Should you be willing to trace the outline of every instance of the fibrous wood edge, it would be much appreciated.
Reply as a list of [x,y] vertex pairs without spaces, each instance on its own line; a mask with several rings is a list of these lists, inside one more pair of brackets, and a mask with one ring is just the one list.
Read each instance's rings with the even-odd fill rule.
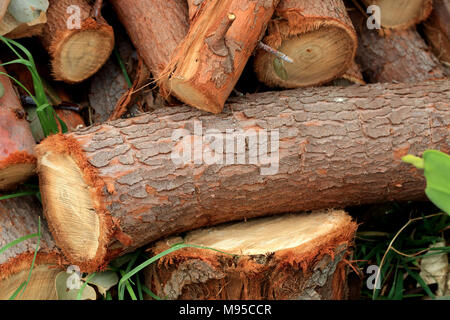
[[[184,248],[163,257],[156,263],[145,270],[146,284],[156,295],[169,299],[211,299],[228,300],[243,299],[248,300],[273,299],[277,300],[294,299],[344,299],[346,290],[345,270],[337,267],[350,253],[357,224],[343,211],[327,210],[305,214],[290,214],[265,218],[257,218],[242,222],[193,231],[182,237],[175,237],[159,241],[148,249],[152,256],[159,254],[177,243],[182,243],[207,247],[222,251],[194,248]],[[340,273],[344,270],[344,278]]]
[[[35,143],[28,123],[25,118],[25,112],[15,91],[8,77],[4,75],[0,75],[0,83],[4,89],[3,97],[0,98],[0,190],[4,190],[13,188],[34,174],[36,166],[36,159],[34,149]],[[0,72],[5,72],[4,68],[0,66]]]
[[[450,122],[449,81],[435,81],[417,85],[395,84],[380,84],[342,88],[327,87],[256,94],[233,99],[222,115],[216,116],[186,107],[159,109],[152,113],[129,119],[110,122],[65,135],[54,135],[43,141],[37,148],[41,189],[45,212],[56,241],[71,261],[91,271],[103,266],[111,259],[148,243],[173,234],[219,223],[270,214],[344,206],[393,200],[401,201],[424,198],[424,181],[421,173],[401,162],[401,157],[409,153],[418,155],[430,148],[450,152],[448,127]],[[230,128],[245,130],[279,130],[279,166],[273,175],[262,174],[268,164],[195,164],[191,162],[176,164],[172,158],[173,152],[184,148],[183,142],[172,138],[177,129],[193,130],[196,121],[202,121],[203,131],[214,129],[224,132]],[[51,175],[62,180],[67,170],[78,171],[86,186],[84,192],[92,205],[87,205],[84,212],[98,216],[99,236],[97,253],[89,259],[76,259],[86,251],[72,255],[60,238],[69,234],[64,228],[65,223],[54,222],[51,201],[65,203],[56,195],[60,189],[66,190],[68,199],[75,189],[72,184],[51,185],[48,175],[60,160],[71,158],[62,174]],[[188,141],[195,136],[190,132],[183,141]],[[203,152],[209,147],[205,139]]]
[[274,17],[270,22],[267,34],[263,40],[264,43],[286,54],[293,59],[294,63],[286,62],[258,48],[254,63],[254,68],[259,80],[270,86],[289,88],[304,87],[324,84],[343,75],[350,66],[356,54],[357,42],[357,37],[342,0],[329,0],[320,2],[312,0],[282,0],[276,9]]
[[[86,0],[50,0],[50,5],[47,13],[48,21],[46,25],[41,39],[44,45],[47,49],[52,59],[52,69],[55,79],[70,83],[78,83],[88,78],[98,71],[108,59],[114,47],[114,33],[112,27],[108,25],[102,17],[93,18],[91,12],[92,8]],[[69,7],[77,7],[80,11],[80,26],[71,25],[69,29],[68,23],[74,23],[73,11],[68,10]]]
[[[31,278],[24,293],[19,299],[56,299],[56,293],[54,287],[54,280],[57,273],[63,269],[63,265],[67,263],[56,246],[48,229],[45,219],[42,218],[41,206],[37,200],[30,196],[16,198],[0,201],[0,248],[21,237],[38,232],[38,218],[41,217],[41,237],[39,249],[36,258]],[[0,255],[0,300],[9,299],[12,294],[28,277],[37,243],[37,237],[34,237],[18,244],[8,249]]]
[[405,30],[425,20],[431,14],[433,7],[433,0],[363,0],[366,6],[375,5],[379,6],[381,10],[381,23],[382,27],[390,29]]

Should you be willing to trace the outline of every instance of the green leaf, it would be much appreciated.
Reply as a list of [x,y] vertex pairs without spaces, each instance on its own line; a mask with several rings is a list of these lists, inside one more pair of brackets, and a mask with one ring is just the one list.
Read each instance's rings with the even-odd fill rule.
[[449,214],[450,214],[450,156],[442,152],[434,150],[428,150],[423,154],[425,165],[424,175],[427,181],[427,185],[425,192],[429,199],[440,209]]
[[116,272],[112,271],[104,271],[106,272],[97,273],[90,279],[85,281],[88,283],[96,286],[100,294],[101,294],[105,297],[108,290],[112,288],[114,286],[118,284],[119,280],[119,278]]
[[408,163],[413,165],[418,169],[424,169],[424,159],[411,155],[406,155],[408,156],[404,156],[402,159],[403,162]]
[[82,293],[80,299],[81,300],[96,300],[96,293],[93,287],[90,286],[85,283],[82,284],[85,285],[84,290],[78,289],[69,289],[67,286],[67,281],[73,274],[65,272],[66,271],[61,271],[56,277],[55,282],[55,286],[58,300],[76,300],[80,291]]
[[412,164],[420,169],[424,169],[424,174],[427,182],[427,186],[425,192],[428,198],[440,209],[450,215],[450,156],[442,152],[435,150],[426,150],[423,155],[423,159],[416,157],[412,155],[408,155],[402,158],[403,161]]
[[2,98],[4,94],[5,90],[3,85],[4,84],[0,83],[0,98]]

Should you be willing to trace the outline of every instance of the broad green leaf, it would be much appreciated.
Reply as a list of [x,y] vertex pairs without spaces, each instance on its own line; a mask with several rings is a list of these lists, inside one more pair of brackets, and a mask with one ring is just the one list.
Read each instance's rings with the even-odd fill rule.
[[427,150],[424,154],[425,169],[424,172],[427,182],[427,186],[425,192],[428,197],[435,205],[446,213],[450,214],[450,156],[442,152],[434,150]]
[[402,158],[403,161],[414,165],[420,169],[424,168],[424,175],[427,181],[427,185],[425,192],[428,198],[440,209],[449,214],[450,214],[450,156],[442,152],[435,150],[426,150],[423,155],[423,159],[410,155],[408,155]]
[[[76,300],[79,292],[81,288],[79,289],[69,289],[67,284],[69,278],[75,274],[68,273],[62,270],[56,277],[55,282],[55,286],[58,300]],[[82,290],[81,300],[96,300],[96,293],[93,287],[86,285],[83,291]]]
[[118,284],[119,280],[119,278],[116,272],[110,271],[106,271],[101,273],[96,273],[92,278],[87,281],[88,283],[96,286],[100,294],[101,294],[105,297],[108,290],[112,288],[114,286]]

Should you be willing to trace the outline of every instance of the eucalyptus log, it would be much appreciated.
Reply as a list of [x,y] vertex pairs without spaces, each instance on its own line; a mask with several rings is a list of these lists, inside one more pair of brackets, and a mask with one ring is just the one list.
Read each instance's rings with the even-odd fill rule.
[[450,65],[450,1],[446,0],[433,0],[434,8],[432,13],[428,20],[423,23],[426,37],[432,48],[434,53],[440,61]]
[[161,108],[138,117],[109,122],[64,135],[53,135],[42,142],[37,148],[41,192],[47,220],[57,243],[71,262],[89,271],[105,265],[112,258],[169,235],[229,221],[271,214],[398,200],[415,200],[424,198],[424,181],[422,173],[401,162],[401,157],[409,153],[419,155],[428,148],[450,152],[449,126],[450,122],[450,81],[439,81],[415,85],[393,84],[342,87],[326,87],[256,94],[232,99],[222,115],[217,116],[187,107]]
[[362,0],[367,6],[376,5],[380,8],[381,25],[385,28],[394,29],[406,29],[415,25],[425,20],[431,13],[433,6],[433,0]]
[[56,80],[61,80],[68,83],[75,83],[80,82],[88,78],[98,71],[107,60],[112,52],[114,45],[114,35],[113,30],[101,16],[102,15],[94,16],[92,7],[87,0],[50,0],[50,5],[47,12],[47,17],[48,21],[45,27],[44,32],[41,38],[51,57],[52,70]]
[[359,43],[356,60],[360,65],[363,73],[366,79],[371,82],[398,82],[413,83],[430,80],[441,79],[446,78],[445,71],[442,66],[415,29],[399,30],[393,30],[387,35],[380,34],[380,30],[375,29],[371,30],[367,29],[366,21],[363,15],[356,10],[352,10],[350,15],[354,25],[358,32]]
[[139,54],[143,59],[155,78],[158,79],[162,72],[167,66],[176,48],[183,40],[189,30],[188,9],[187,4],[185,0],[142,0],[138,1],[132,0],[111,0],[121,22],[125,27],[130,38],[137,49]]
[[320,211],[309,214],[292,214],[263,218],[257,218],[248,221],[193,231],[182,237],[174,237],[160,241],[150,247],[150,253],[154,256],[181,242],[192,245],[212,248],[221,252],[206,249],[192,248],[181,249],[163,257],[156,263],[151,265],[144,271],[146,284],[157,296],[168,299],[191,300],[313,300],[347,299],[347,266],[344,260],[350,256],[356,225],[344,211]]
[[197,12],[187,35],[176,51],[168,66],[161,76],[159,84],[168,94],[172,94],[183,102],[199,109],[215,113],[221,112],[227,99],[243,71],[248,60],[262,36],[279,0],[225,0],[221,1],[205,0]]
[[[2,90],[4,95],[0,94],[0,190],[13,188],[33,175],[36,165],[36,159],[34,150],[35,142],[31,132],[29,124],[26,119],[26,114],[14,89],[8,77],[0,74],[0,93]],[[4,68],[0,66],[0,72],[5,72]]]
[[259,80],[270,86],[292,88],[319,85],[340,77],[351,65],[356,53],[357,43],[357,37],[351,21],[347,14],[345,6],[342,0],[327,0],[323,1],[309,0],[281,0],[269,25],[267,36],[263,39],[264,43],[282,52],[292,59],[293,63],[285,61],[261,49],[257,53],[254,64],[254,68]]
[[[32,300],[57,300],[55,288],[55,277],[62,269],[61,264],[64,260],[56,246],[45,222],[41,216],[41,235],[39,248],[29,282],[23,294],[18,296],[16,299]],[[39,202],[30,196],[0,201],[0,249],[13,241],[28,235],[37,234],[39,229],[38,222],[42,212]],[[27,280],[38,241],[38,237],[36,236],[12,246],[0,255],[0,300],[8,300],[23,282]]]

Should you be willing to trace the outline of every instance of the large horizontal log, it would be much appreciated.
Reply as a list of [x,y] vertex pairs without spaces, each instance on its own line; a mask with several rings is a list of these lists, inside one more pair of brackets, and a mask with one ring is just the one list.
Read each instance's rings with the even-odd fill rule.
[[[31,277],[26,289],[18,298],[23,299],[39,300],[56,299],[55,282],[56,274],[62,270],[61,264],[64,260],[59,250],[56,246],[46,224],[45,219],[41,219],[41,236],[39,247]],[[24,197],[0,201],[0,248],[20,238],[31,234],[38,233],[38,217],[42,215],[42,209],[38,201],[34,197],[28,196]],[[38,237],[33,237],[16,245],[11,247],[0,255],[0,300],[4,300],[9,299],[19,286],[27,279],[38,241]]]
[[[214,115],[185,107],[162,108],[139,117],[106,123],[65,135],[54,135],[43,141],[37,148],[41,192],[47,218],[56,242],[71,262],[89,270],[96,269],[115,257],[150,242],[172,234],[229,221],[271,214],[387,201],[423,199],[425,185],[422,173],[401,162],[401,157],[409,153],[420,155],[426,148],[450,152],[449,128],[450,124],[450,82],[445,80],[413,85],[399,84],[378,84],[365,86],[327,87],[255,94],[232,99],[221,115]],[[192,141],[195,149],[189,158]],[[258,132],[259,142],[255,141]]]
[[[0,74],[0,88],[3,94],[0,94],[0,190],[10,189],[23,182],[33,174],[36,166],[36,159],[34,150],[35,142],[29,124],[26,119],[26,114],[14,89],[8,77]],[[4,68],[0,66],[0,72],[5,72]]]
[[252,220],[192,231],[182,238],[174,237],[157,242],[150,249],[153,256],[161,253],[172,245],[183,242],[187,244],[217,249],[222,252],[190,247],[177,251],[165,256],[145,270],[146,284],[157,296],[169,299],[190,300],[290,300],[294,299],[303,300],[339,300],[347,298],[347,273],[348,265],[344,261],[351,253],[356,224],[343,210],[328,211],[324,210],[307,214],[289,214]]

